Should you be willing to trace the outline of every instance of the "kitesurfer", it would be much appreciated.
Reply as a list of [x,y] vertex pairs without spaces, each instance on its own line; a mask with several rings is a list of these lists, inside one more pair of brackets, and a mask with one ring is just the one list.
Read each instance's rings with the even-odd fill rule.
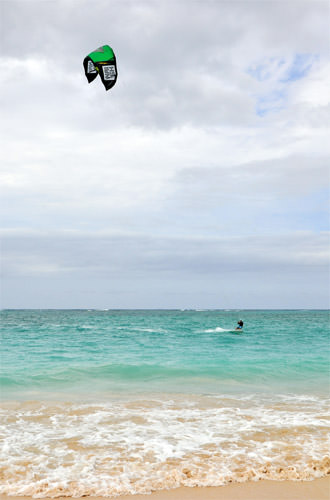
[[237,325],[236,330],[242,330],[243,328],[243,324],[244,324],[242,320],[239,320],[237,323],[238,327]]

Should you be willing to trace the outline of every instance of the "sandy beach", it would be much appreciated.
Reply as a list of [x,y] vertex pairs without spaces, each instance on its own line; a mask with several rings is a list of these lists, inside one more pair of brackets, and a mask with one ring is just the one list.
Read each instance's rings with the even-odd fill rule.
[[119,500],[330,500],[330,477],[310,481],[303,481],[299,482],[291,481],[265,481],[242,483],[237,483],[220,487],[192,488],[185,487],[172,490],[166,490],[155,492],[151,495],[121,496]]
[[[169,490],[163,490],[154,492],[150,495],[131,495],[115,497],[119,500],[330,500],[330,477],[325,477],[311,481],[264,481],[232,484],[220,487],[193,488],[185,487]],[[0,495],[0,500],[19,500],[30,499],[33,497],[12,496]],[[91,500],[104,500],[105,497],[87,497]],[[58,500],[67,500],[71,497],[57,497]]]
[[[7,322],[7,342],[5,394],[0,410],[0,430],[3,443],[0,452],[0,493],[4,495],[37,498],[104,498],[168,500],[184,499],[281,500],[330,500],[328,482],[321,479],[330,475],[330,461],[327,339],[325,334],[328,318],[326,312],[244,312],[250,323],[260,325],[245,336],[238,337],[217,326],[217,322],[232,324],[236,313],[223,312],[127,311],[122,312],[56,311],[11,311],[2,315]],[[296,331],[296,323],[306,322],[304,335]],[[325,335],[315,335],[320,327]],[[164,349],[170,362],[164,362]]]

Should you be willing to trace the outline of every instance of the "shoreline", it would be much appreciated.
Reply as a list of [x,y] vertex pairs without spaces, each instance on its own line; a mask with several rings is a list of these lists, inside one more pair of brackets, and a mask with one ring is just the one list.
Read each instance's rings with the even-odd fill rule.
[[[103,500],[106,498],[114,498],[118,500],[330,500],[330,477],[328,476],[310,481],[283,481],[263,480],[256,482],[237,483],[216,487],[181,487],[169,490],[162,490],[156,491],[150,494],[136,494],[111,497],[84,496],[90,500]],[[0,495],[0,500],[31,500],[36,497],[22,496],[16,496]],[[57,500],[67,500],[75,497],[56,497]],[[41,498],[51,498],[49,497],[38,497]]]

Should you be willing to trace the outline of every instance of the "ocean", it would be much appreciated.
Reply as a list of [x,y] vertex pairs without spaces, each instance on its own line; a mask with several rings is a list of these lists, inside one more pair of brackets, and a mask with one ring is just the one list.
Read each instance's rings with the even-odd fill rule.
[[[330,473],[330,438],[329,310],[88,310],[2,310],[1,315],[1,356],[0,493],[9,495],[58,496],[114,496],[122,494],[147,493],[158,489],[182,486],[213,486],[262,479],[312,480]],[[244,321],[243,332],[234,331],[239,319]]]

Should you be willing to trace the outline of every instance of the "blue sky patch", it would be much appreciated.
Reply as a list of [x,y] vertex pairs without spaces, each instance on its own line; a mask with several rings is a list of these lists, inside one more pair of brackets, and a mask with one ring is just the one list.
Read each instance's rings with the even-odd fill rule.
[[284,108],[285,100],[286,95],[283,89],[276,89],[271,92],[264,95],[258,96],[256,104],[256,112],[258,116],[263,116],[272,111],[273,112],[279,111]]
[[286,71],[283,77],[280,81],[285,83],[295,81],[304,78],[309,72],[314,62],[318,60],[318,56],[309,54],[296,54],[295,58],[290,66]]
[[281,58],[282,59],[273,57],[266,60],[259,64],[254,65],[249,67],[247,71],[250,76],[251,76],[260,82],[266,81],[270,79],[274,76],[274,73],[277,73],[285,64],[285,59]]
[[262,60],[261,62],[251,66],[247,69],[247,73],[260,83],[260,92],[255,94],[256,104],[255,110],[258,116],[264,116],[270,112],[275,112],[279,111],[285,107],[286,101],[287,91],[291,83],[301,79],[307,76],[313,65],[320,57],[315,54],[295,54],[290,60],[283,58],[273,57]]

